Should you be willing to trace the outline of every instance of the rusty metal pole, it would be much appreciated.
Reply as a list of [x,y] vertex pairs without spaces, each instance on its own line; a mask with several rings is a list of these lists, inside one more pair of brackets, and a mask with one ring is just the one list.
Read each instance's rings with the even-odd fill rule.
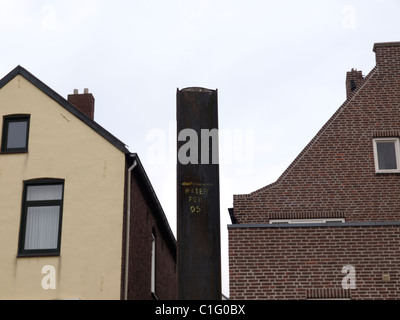
[[217,90],[212,90],[196,87],[177,90],[177,202],[178,282],[179,300],[221,300],[221,264],[220,241],[220,205],[219,182],[218,143],[218,117]]

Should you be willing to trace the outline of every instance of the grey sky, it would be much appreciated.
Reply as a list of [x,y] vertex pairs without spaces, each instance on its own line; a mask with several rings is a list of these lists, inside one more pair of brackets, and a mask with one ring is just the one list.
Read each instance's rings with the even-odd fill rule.
[[0,0],[1,63],[0,68],[1,77],[20,64],[64,97],[76,89],[89,88],[96,100],[95,120],[127,144],[130,150],[139,154],[166,213],[174,233],[176,228],[175,171],[174,157],[175,147],[174,125],[177,88],[200,86],[218,90],[220,126],[224,136],[221,140],[221,204],[223,248],[223,292],[228,295],[227,233],[226,224],[230,223],[227,208],[232,207],[232,194],[248,193],[275,181],[335,111],[345,100],[345,73],[354,67],[367,74],[376,63],[372,48],[374,43],[399,40],[400,21],[398,17],[400,2],[393,0],[325,1],[189,0],[108,1],[104,0]]

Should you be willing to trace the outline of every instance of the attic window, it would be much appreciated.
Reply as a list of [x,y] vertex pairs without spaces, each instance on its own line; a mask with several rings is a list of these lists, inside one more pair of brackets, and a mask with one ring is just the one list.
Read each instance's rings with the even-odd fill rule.
[[377,138],[373,140],[375,165],[375,169],[377,173],[387,173],[400,172],[399,143],[399,138]]
[[2,143],[1,150],[4,153],[10,153],[27,152],[28,150],[29,125],[30,119],[30,115],[11,115],[3,117]]

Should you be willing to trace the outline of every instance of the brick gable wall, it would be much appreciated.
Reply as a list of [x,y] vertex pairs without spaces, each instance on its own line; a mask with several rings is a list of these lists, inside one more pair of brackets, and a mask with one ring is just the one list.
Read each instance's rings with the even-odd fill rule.
[[[377,65],[365,78],[359,71],[353,70],[346,75],[347,100],[327,122],[276,182],[250,194],[234,196],[234,216],[239,224],[229,226],[230,299],[306,299],[323,298],[368,299],[398,299],[400,295],[399,277],[400,261],[399,249],[400,245],[400,173],[381,174],[375,172],[373,137],[400,137],[400,43],[383,43],[374,45]],[[270,219],[307,219],[312,218],[345,218],[346,224],[327,225],[270,225]],[[341,272],[344,265],[353,265],[356,271],[356,289],[344,290],[341,283],[345,275]],[[382,275],[390,275],[390,282],[383,281]]]
[[248,195],[234,195],[234,214],[240,223],[268,223],[271,214],[290,212],[315,212],[338,211],[343,212],[347,221],[385,221],[398,220],[400,216],[400,198],[396,195],[400,187],[399,174],[375,174],[373,146],[373,138],[377,136],[398,136],[400,125],[400,64],[391,62],[400,60],[400,46],[375,48],[378,64],[325,125],[316,136],[275,183]]

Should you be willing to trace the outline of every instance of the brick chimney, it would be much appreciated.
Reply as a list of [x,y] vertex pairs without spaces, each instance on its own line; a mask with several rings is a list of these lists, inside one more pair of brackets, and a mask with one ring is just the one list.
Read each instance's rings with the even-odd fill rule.
[[398,72],[400,69],[400,42],[385,42],[381,43],[375,43],[373,49],[376,55],[376,63],[377,67],[383,70],[386,69],[391,69]]
[[74,89],[74,93],[70,95],[68,95],[68,101],[72,104],[79,110],[87,116],[92,120],[94,120],[94,108],[95,100],[93,96],[86,87],[83,94],[79,94],[78,89]]
[[356,69],[352,69],[351,71],[346,73],[346,95],[348,100],[359,87],[360,87],[364,80],[364,78],[362,74],[362,71],[357,71]]

